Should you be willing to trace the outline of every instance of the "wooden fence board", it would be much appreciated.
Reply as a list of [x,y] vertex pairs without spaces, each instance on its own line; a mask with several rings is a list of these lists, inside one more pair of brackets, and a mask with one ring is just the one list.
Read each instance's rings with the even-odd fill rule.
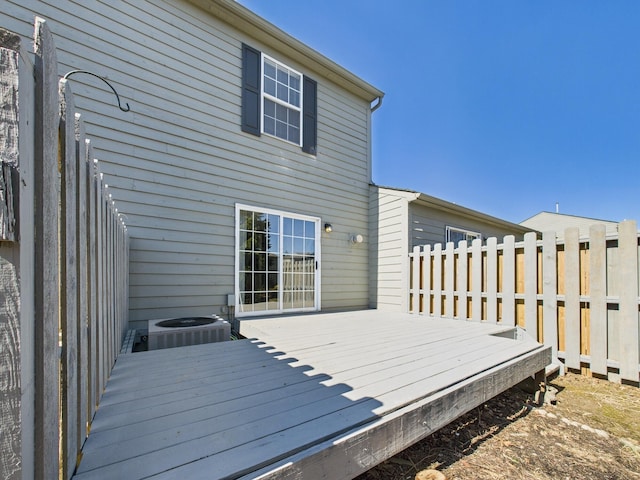
[[422,273],[422,280],[421,284],[424,291],[423,303],[427,313],[430,315],[432,311],[431,304],[431,290],[432,286],[431,284],[432,272],[431,263],[432,265],[431,254],[431,246],[426,244],[423,248],[422,257],[422,262],[423,266]]
[[472,281],[473,289],[471,297],[472,297],[472,302],[471,306],[472,314],[471,320],[480,322],[482,319],[482,267],[483,263],[482,258],[482,249],[481,251],[482,244],[481,240],[476,238],[477,239],[472,240]]
[[86,218],[87,242],[87,267],[88,309],[87,313],[88,359],[88,421],[92,419],[98,403],[100,390],[97,381],[97,316],[96,269],[96,226],[95,222],[96,202],[96,185],[91,142],[87,138],[87,154],[85,160],[84,170],[86,189],[86,202],[89,213]]
[[497,240],[494,236],[487,239],[487,260],[486,264],[487,270],[486,274],[487,280],[487,285],[486,289],[487,297],[487,315],[486,320],[490,323],[497,323],[498,319],[497,297],[498,289],[498,257]]
[[512,234],[504,237],[503,255],[502,290],[502,322],[508,325],[516,325],[515,302],[516,277],[515,272],[516,267],[515,248],[515,238]]
[[[488,239],[485,247],[475,240],[469,249],[462,241],[454,252],[454,261],[449,260],[449,248],[445,251],[443,263],[442,246],[424,247],[422,278],[435,280],[430,286],[435,302],[419,306],[419,313],[480,321],[524,327],[533,338],[552,347],[554,363],[580,371],[583,375],[599,374],[613,381],[622,380],[638,384],[636,377],[640,369],[638,337],[640,328],[639,298],[640,270],[638,259],[640,255],[639,235],[635,221],[619,225],[621,233],[626,228],[626,236],[606,237],[604,227],[594,226],[589,237],[581,238],[577,229],[567,229],[562,241],[558,241],[554,232],[547,233],[540,242],[533,232],[526,234],[523,242],[516,243],[514,236],[505,236],[503,244],[497,245],[497,239]],[[453,289],[456,300],[453,316],[449,300],[452,275],[455,279]],[[444,312],[437,309],[443,305],[442,299],[446,299]]]
[[445,293],[445,302],[444,315],[454,319],[454,295],[455,279],[454,256],[454,242],[449,242],[446,244],[444,270],[444,277],[445,281],[444,285]]
[[442,245],[438,244],[434,246],[433,255],[433,279],[432,277],[433,285],[433,315],[437,317],[442,316]]
[[635,383],[639,381],[638,365],[640,361],[638,326],[639,322],[638,305],[638,242],[637,225],[635,221],[626,221],[619,224],[619,242],[620,266],[619,270],[620,282],[620,350],[622,354],[620,360],[620,375],[622,379]]
[[13,479],[21,478],[22,443],[22,430],[26,426],[23,418],[22,385],[22,366],[21,343],[22,339],[20,270],[21,266],[21,244],[12,241],[17,239],[14,230],[20,226],[15,224],[19,186],[14,194],[13,190],[15,181],[25,159],[20,158],[21,132],[19,128],[21,111],[26,105],[18,95],[21,84],[21,75],[20,70],[26,68],[22,60],[20,37],[0,29],[0,97],[2,104],[0,111],[0,136],[3,140],[3,147],[0,151],[0,239],[4,240],[0,245],[0,389],[0,424],[3,430],[0,436],[0,478]]
[[564,251],[564,270],[563,274],[565,290],[564,294],[565,298],[565,330],[564,334],[565,342],[565,363],[567,367],[577,370],[581,368],[580,355],[581,351],[580,344],[581,339],[580,318],[580,271],[579,232],[578,228],[570,228],[565,230],[564,237],[565,246]]
[[97,318],[96,333],[97,339],[96,352],[98,365],[97,366],[97,389],[99,396],[106,384],[105,352],[106,348],[105,303],[104,266],[104,212],[103,191],[102,174],[100,171],[98,162],[94,161],[96,192],[96,211],[95,215],[96,233],[96,264],[97,262],[96,277],[97,305]]
[[67,80],[60,80],[61,122],[60,147],[61,157],[60,161],[62,178],[61,203],[62,215],[60,228],[61,254],[61,298],[62,362],[61,402],[63,427],[65,433],[62,445],[62,469],[64,478],[70,478],[74,469],[79,448],[78,441],[78,413],[80,409],[78,402],[78,363],[77,338],[79,322],[78,316],[77,239],[76,235],[77,219],[76,165],[75,118],[74,100]]
[[88,329],[88,280],[87,206],[86,175],[88,146],[86,142],[84,125],[80,114],[76,114],[75,122],[76,172],[76,190],[77,222],[76,226],[77,236],[77,274],[78,282],[81,287],[78,292],[78,312],[77,357],[79,365],[78,370],[78,432],[77,441],[80,449],[86,437],[89,414],[89,384]]
[[538,338],[537,317],[537,262],[538,258],[537,253],[536,233],[528,232],[524,237],[524,302],[525,328],[530,335],[537,340],[542,341]]
[[[0,399],[0,478],[70,478],[74,472],[89,421],[95,411],[125,328],[128,290],[128,235],[112,199],[104,197],[97,203],[97,194],[107,187],[97,181],[81,118],[76,114],[68,78],[58,81],[58,67],[53,39],[45,21],[36,17],[33,64],[28,54],[20,49],[20,37],[0,29],[0,130],[3,140],[0,162],[0,314],[4,321],[0,322],[0,384],[3,394]],[[109,250],[96,249],[97,233],[110,235],[98,241]],[[98,272],[103,290],[100,295],[102,310],[98,310]],[[100,273],[95,262],[102,256]],[[97,357],[104,354],[107,361],[103,362]]]
[[57,478],[59,473],[59,454],[58,450],[59,428],[59,359],[58,338],[59,316],[58,207],[59,182],[58,177],[58,98],[57,61],[52,35],[44,20],[36,17],[35,28],[35,100],[36,104],[35,123],[36,131],[34,165],[36,199],[35,204],[35,271],[39,273],[35,278],[35,317],[38,321],[35,331],[36,396],[35,400],[35,473],[38,478]]
[[411,284],[410,307],[410,312],[420,312],[420,293],[421,287],[420,278],[422,258],[420,254],[421,247],[416,245],[413,249],[412,265],[411,272]]
[[592,372],[603,376],[607,375],[607,313],[606,290],[606,230],[604,224],[590,226],[590,238],[589,242],[590,252],[590,320],[591,324],[590,347],[591,362],[590,367]]
[[458,317],[462,320],[468,320],[467,300],[468,278],[468,245],[466,239],[459,242],[458,252],[458,260],[457,279],[456,292],[458,299]]

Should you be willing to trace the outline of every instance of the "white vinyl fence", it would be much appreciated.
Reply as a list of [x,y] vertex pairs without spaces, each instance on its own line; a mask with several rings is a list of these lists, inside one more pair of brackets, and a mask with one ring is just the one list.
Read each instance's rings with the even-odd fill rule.
[[485,246],[477,239],[469,245],[463,240],[457,247],[453,244],[416,247],[410,255],[411,272],[409,297],[411,313],[523,327],[533,338],[553,348],[555,359],[562,361],[565,368],[638,385],[640,368],[639,313],[640,298],[639,237],[635,220],[619,223],[617,235],[606,237],[604,225],[592,226],[587,237],[580,238],[578,228],[566,229],[563,240],[557,239],[554,232],[545,233],[540,241],[534,232],[526,234],[523,242],[515,242],[514,236],[506,236],[501,244],[494,238],[488,238]]
[[68,81],[58,79],[55,47],[46,22],[36,19],[35,57],[26,53],[18,36],[0,28],[0,138],[2,145],[2,176],[0,186],[0,479],[38,478],[43,479],[70,478],[120,345],[126,325],[128,305],[128,238],[126,228],[115,207],[92,153],[91,145],[85,137],[82,119],[75,111],[73,96]]

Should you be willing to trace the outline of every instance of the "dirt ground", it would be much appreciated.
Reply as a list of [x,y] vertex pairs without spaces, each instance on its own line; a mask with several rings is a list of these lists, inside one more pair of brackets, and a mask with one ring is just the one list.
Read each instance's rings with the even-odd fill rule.
[[[512,480],[580,480],[585,479],[627,480],[640,479],[640,388],[573,374],[551,379],[547,400],[555,398],[554,402],[539,406],[534,405],[533,396],[517,387],[511,389],[472,411],[413,446],[362,475],[356,480],[414,480],[418,472],[431,469],[441,472],[447,480],[507,479]],[[437,478],[423,473],[424,478]]]

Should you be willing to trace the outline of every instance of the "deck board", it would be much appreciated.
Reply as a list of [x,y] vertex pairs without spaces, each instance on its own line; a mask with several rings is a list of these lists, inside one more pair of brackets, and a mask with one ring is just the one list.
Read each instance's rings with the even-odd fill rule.
[[[355,461],[344,456],[355,447],[346,439],[380,431],[366,441],[389,442],[395,447],[378,447],[385,455],[407,445],[407,440],[376,438],[394,428],[400,411],[402,422],[419,410],[451,400],[454,406],[433,420],[434,425],[469,410],[457,411],[459,405],[471,405],[498,389],[494,395],[541,369],[550,361],[549,352],[531,340],[507,338],[512,327],[369,311],[243,320],[242,331],[247,340],[193,346],[119,356],[86,442],[76,478],[235,478],[260,474],[268,478],[314,478],[304,474],[323,467],[333,472],[328,478],[351,478],[384,459],[357,460],[357,468],[330,464],[319,467],[324,454],[334,462]],[[344,452],[331,447],[340,439],[346,442]],[[465,391],[472,391],[473,398],[466,398]],[[483,382],[489,383],[477,392]]]

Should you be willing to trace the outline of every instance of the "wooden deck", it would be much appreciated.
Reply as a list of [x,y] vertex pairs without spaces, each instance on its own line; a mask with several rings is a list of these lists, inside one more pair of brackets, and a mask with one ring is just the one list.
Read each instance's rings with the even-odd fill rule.
[[241,333],[251,339],[123,355],[119,355],[91,429],[75,479],[157,478],[204,479],[232,478],[351,479],[551,363],[550,348],[545,348],[509,327],[372,311],[296,316],[242,321]]

